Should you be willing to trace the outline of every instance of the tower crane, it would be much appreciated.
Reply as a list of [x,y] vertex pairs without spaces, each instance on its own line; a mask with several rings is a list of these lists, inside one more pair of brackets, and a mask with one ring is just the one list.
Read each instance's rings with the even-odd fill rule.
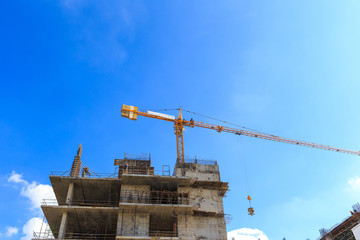
[[[182,114],[182,108],[176,110],[180,110],[177,117],[170,115],[152,111],[145,111],[147,112],[139,111],[136,106],[123,105],[121,111],[121,115],[132,120],[137,120],[137,116],[141,116],[167,121],[174,123],[174,131],[176,136],[177,152],[177,163],[185,163],[184,152],[184,146],[183,133],[184,127],[192,127],[190,128],[198,127],[210,129],[215,130],[220,133],[221,132],[226,132],[230,133],[269,140],[302,146],[321,149],[331,151],[349,154],[356,155],[360,156],[360,151],[356,151],[333,147],[328,145],[321,144],[310,142],[291,139],[254,131],[239,129],[207,123],[192,120],[187,120],[183,119]],[[251,216],[255,215],[254,209],[251,205],[251,199],[250,195],[246,198],[249,200],[250,206],[248,209],[248,214]]]
[[176,110],[180,110],[177,117],[171,115],[150,111],[143,112],[138,110],[136,106],[123,105],[121,111],[122,116],[130,119],[131,120],[137,120],[137,116],[142,116],[172,122],[174,123],[174,131],[176,136],[177,152],[177,163],[185,163],[184,152],[184,146],[183,133],[184,127],[192,127],[190,128],[198,127],[215,130],[220,133],[221,132],[234,133],[232,134],[241,135],[263,139],[280,142],[297,145],[321,149],[331,151],[349,154],[356,155],[360,156],[360,151],[356,151],[339,148],[334,147],[327,145],[304,141],[286,138],[259,132],[234,128],[206,123],[192,120],[187,120],[183,119],[182,114],[182,108]]

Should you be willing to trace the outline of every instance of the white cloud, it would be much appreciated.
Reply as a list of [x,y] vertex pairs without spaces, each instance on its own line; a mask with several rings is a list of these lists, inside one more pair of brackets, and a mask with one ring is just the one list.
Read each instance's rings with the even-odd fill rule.
[[4,236],[6,237],[10,237],[17,234],[18,232],[18,228],[9,226],[6,227],[6,232],[4,233],[0,233],[0,237]]
[[17,173],[14,171],[12,171],[12,173],[8,180],[8,182],[20,183],[24,183],[24,184],[28,183],[26,181],[22,179],[22,175]]
[[[43,199],[54,199],[56,198],[52,188],[50,185],[40,184],[34,181],[31,183],[23,179],[23,175],[19,174],[14,171],[13,170],[11,174],[7,181],[20,185],[21,187],[20,195],[29,199],[30,208],[34,213],[36,217],[34,217],[27,221],[23,228],[23,234],[26,235],[22,237],[21,240],[30,240],[33,236],[33,232],[39,232],[42,225],[44,229],[43,220],[38,216],[41,216],[41,211],[40,206]],[[10,236],[19,233],[17,228],[8,227],[7,230],[6,236]]]
[[21,240],[31,240],[34,232],[40,232],[40,230],[43,225],[43,221],[41,218],[35,217],[27,221],[27,222],[23,227],[23,233],[26,235],[22,237]]
[[35,182],[32,183],[27,185],[22,189],[21,194],[22,195],[30,199],[31,203],[31,208],[33,209],[40,208],[42,200],[45,199],[55,199],[55,195],[51,186],[47,185],[39,184]]
[[350,185],[351,189],[354,190],[360,190],[360,177],[357,176],[348,180],[348,185]]
[[260,230],[255,228],[256,229],[248,228],[242,228],[228,232],[227,236],[229,240],[268,240],[268,238],[263,231]]
[[8,237],[12,237],[10,236],[15,235],[18,233],[18,228],[9,226],[8,225],[7,230],[5,235]]
[[55,195],[51,186],[49,185],[40,184],[36,182],[29,183],[28,181],[24,180],[22,174],[19,174],[14,171],[13,171],[8,179],[8,182],[12,182],[23,185],[22,186],[21,193],[22,196],[26,197],[30,200],[31,206],[32,211],[36,209],[40,210],[41,203],[43,199],[55,199]]

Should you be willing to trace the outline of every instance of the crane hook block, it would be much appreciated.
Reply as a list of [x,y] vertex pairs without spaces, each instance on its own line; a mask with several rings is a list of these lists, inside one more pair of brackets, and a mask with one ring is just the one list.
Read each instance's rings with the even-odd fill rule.
[[248,195],[247,200],[251,201],[253,199],[249,196],[251,195]]
[[248,215],[252,216],[256,214],[255,213],[254,208],[250,207],[249,209],[248,207]]

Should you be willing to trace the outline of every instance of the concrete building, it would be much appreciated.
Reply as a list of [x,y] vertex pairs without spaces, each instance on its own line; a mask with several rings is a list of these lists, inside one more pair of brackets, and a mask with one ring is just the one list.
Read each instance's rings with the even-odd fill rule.
[[360,216],[360,206],[358,202],[357,204],[353,205],[353,211],[351,211],[351,215],[345,219],[339,224],[334,225],[332,228],[328,229],[324,229],[324,228],[319,230],[321,235],[318,239],[319,240],[356,240],[360,239],[359,236],[360,228],[359,230]]
[[359,222],[356,226],[351,229],[353,233],[355,240],[360,240],[360,224]]
[[228,183],[221,181],[219,167],[215,161],[202,162],[195,160],[184,163],[176,163],[172,177],[169,171],[164,170],[162,174],[156,174],[151,164],[151,156],[131,157],[127,155],[122,159],[115,159],[116,174],[108,175],[95,174],[81,164],[81,146],[69,174],[54,173],[49,177],[57,200],[45,200],[42,206],[43,211],[51,231],[35,234],[34,239],[131,239],[227,239],[226,226],[223,207],[223,198],[228,188]]

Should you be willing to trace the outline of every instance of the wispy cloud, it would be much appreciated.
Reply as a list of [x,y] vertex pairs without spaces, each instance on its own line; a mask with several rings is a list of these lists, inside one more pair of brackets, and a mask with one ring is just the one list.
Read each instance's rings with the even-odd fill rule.
[[18,228],[14,227],[8,226],[6,232],[6,234],[4,234],[8,237],[10,237],[17,234],[18,232]]
[[80,59],[88,62],[91,66],[100,67],[107,70],[119,67],[125,60],[128,54],[125,45],[134,40],[136,24],[147,14],[145,8],[140,1],[95,1],[63,0],[62,4],[64,12],[68,19],[70,24],[74,29],[74,39],[77,43],[77,55]]
[[8,182],[20,183],[27,184],[27,182],[26,181],[22,179],[22,175],[17,173],[14,170],[11,175],[8,179]]
[[263,231],[260,230],[255,228],[256,229],[250,228],[242,228],[228,232],[228,234],[227,235],[229,240],[268,240],[268,238]]
[[356,176],[356,177],[348,179],[348,185],[350,186],[351,190],[360,190],[360,177]]
[[0,237],[10,237],[17,234],[18,232],[18,228],[9,226],[7,226],[6,229],[5,233],[0,233]]

